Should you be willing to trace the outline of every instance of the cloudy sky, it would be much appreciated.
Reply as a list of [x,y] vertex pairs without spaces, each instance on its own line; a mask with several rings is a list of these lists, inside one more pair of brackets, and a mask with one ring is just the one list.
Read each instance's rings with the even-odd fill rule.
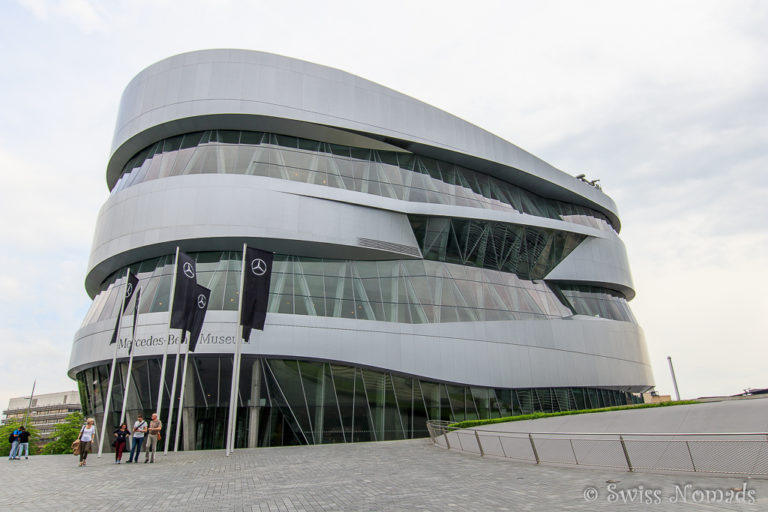
[[405,93],[464,118],[528,150],[566,172],[596,178],[618,203],[637,291],[632,307],[645,332],[659,392],[672,393],[666,356],[673,356],[682,397],[737,393],[747,387],[768,387],[768,298],[768,86],[768,2],[654,1],[352,2],[171,1],[7,0],[0,4],[0,239],[0,408],[5,408],[9,397],[28,394],[36,377],[40,393],[76,388],[65,375],[72,340],[90,304],[83,283],[96,215],[108,194],[104,175],[120,96],[127,82],[144,67],[173,54],[204,48],[247,48],[277,53],[343,69]]

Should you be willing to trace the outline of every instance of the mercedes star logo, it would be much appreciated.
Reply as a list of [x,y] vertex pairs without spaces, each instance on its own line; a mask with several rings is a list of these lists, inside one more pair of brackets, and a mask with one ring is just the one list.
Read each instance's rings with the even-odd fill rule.
[[183,272],[187,277],[191,279],[195,277],[194,269],[193,268],[191,263],[187,262],[186,261],[183,265]]
[[203,294],[199,294],[197,298],[197,305],[199,309],[204,309],[206,306],[207,300],[205,295]]
[[133,290],[133,286],[131,282],[128,282],[126,286],[125,296],[127,297],[131,297]]
[[260,259],[254,259],[251,263],[251,269],[254,275],[261,276],[265,274],[267,270],[267,265],[264,260]]

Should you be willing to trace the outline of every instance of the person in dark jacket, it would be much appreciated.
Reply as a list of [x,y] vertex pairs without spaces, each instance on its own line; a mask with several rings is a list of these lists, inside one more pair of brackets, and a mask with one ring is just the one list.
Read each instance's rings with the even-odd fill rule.
[[29,444],[30,432],[25,429],[24,425],[19,428],[20,432],[18,438],[19,445],[16,459],[20,459],[23,452],[25,455],[25,459],[29,459]]
[[126,446],[127,441],[130,434],[130,430],[128,430],[126,423],[122,423],[120,427],[113,432],[115,439],[114,443],[115,449],[115,464],[120,464],[123,452]]
[[14,460],[17,454],[19,443],[19,439],[20,429],[14,429],[9,438],[9,442],[11,446],[11,448],[9,456],[9,460]]

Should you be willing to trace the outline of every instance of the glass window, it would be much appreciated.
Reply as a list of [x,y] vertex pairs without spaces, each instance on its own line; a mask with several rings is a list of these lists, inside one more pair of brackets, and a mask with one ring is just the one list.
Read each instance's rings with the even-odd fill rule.
[[181,149],[197,147],[199,145],[204,132],[193,132],[195,133],[184,134],[181,145]]
[[[271,313],[294,314],[409,323],[502,320],[528,318],[566,317],[571,315],[570,302],[578,303],[578,313],[633,322],[626,300],[616,292],[580,287],[556,287],[521,279],[511,273],[428,260],[388,261],[344,261],[276,255],[273,271],[269,309]],[[212,290],[209,310],[236,310],[239,302],[240,270],[241,260],[239,251],[193,253],[196,259],[199,283]],[[133,264],[131,269],[138,272],[142,294],[141,313],[167,311],[173,270],[173,254]],[[95,298],[83,325],[114,318],[117,314],[119,289],[125,269],[121,269],[108,278]]]
[[[608,230],[613,228],[604,214],[582,206],[544,198],[512,184],[473,170],[409,153],[370,150],[268,133],[244,131],[213,130],[171,137],[144,149],[131,158],[114,188],[113,193],[139,182],[184,174],[215,172],[258,175],[307,182],[412,201],[517,211]],[[215,163],[205,151],[192,161],[190,152],[202,145],[218,149],[219,160]],[[274,152],[255,156],[249,161],[247,147],[252,147],[270,143]],[[316,165],[320,156],[333,161],[332,168]],[[296,160],[297,149],[316,158]],[[318,173],[332,172],[335,176],[319,176]],[[156,167],[149,166],[148,161],[154,159]]]
[[262,143],[263,138],[264,134],[260,132],[242,131],[240,139],[240,144],[254,145],[258,145]]
[[631,322],[635,321],[625,297],[620,292],[598,287],[567,284],[559,284],[558,287],[566,301],[576,314],[605,318],[615,320]]

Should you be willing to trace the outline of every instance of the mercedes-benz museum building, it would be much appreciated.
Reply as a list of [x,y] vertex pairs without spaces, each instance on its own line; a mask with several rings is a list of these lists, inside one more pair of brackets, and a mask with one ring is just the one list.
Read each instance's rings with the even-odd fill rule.
[[[427,436],[426,420],[462,420],[633,403],[654,384],[644,337],[627,303],[635,294],[615,203],[597,187],[563,172],[509,142],[437,108],[352,74],[304,61],[255,51],[205,50],[174,56],[146,68],[129,83],[122,98],[105,179],[111,193],[99,214],[84,286],[94,301],[75,336],[68,372],[78,381],[86,413],[101,417],[114,346],[109,343],[121,302],[127,267],[139,276],[142,290],[127,408],[128,419],[155,410],[162,357],[167,348],[172,366],[180,334],[167,328],[175,247],[197,259],[198,282],[212,290],[207,318],[185,382],[181,449],[224,447],[236,333],[242,243],[275,253],[266,326],[243,344],[236,431],[236,447],[388,440]],[[126,314],[120,336],[110,421],[118,423],[127,371],[132,315]],[[170,402],[171,370],[166,375],[164,407]]]

